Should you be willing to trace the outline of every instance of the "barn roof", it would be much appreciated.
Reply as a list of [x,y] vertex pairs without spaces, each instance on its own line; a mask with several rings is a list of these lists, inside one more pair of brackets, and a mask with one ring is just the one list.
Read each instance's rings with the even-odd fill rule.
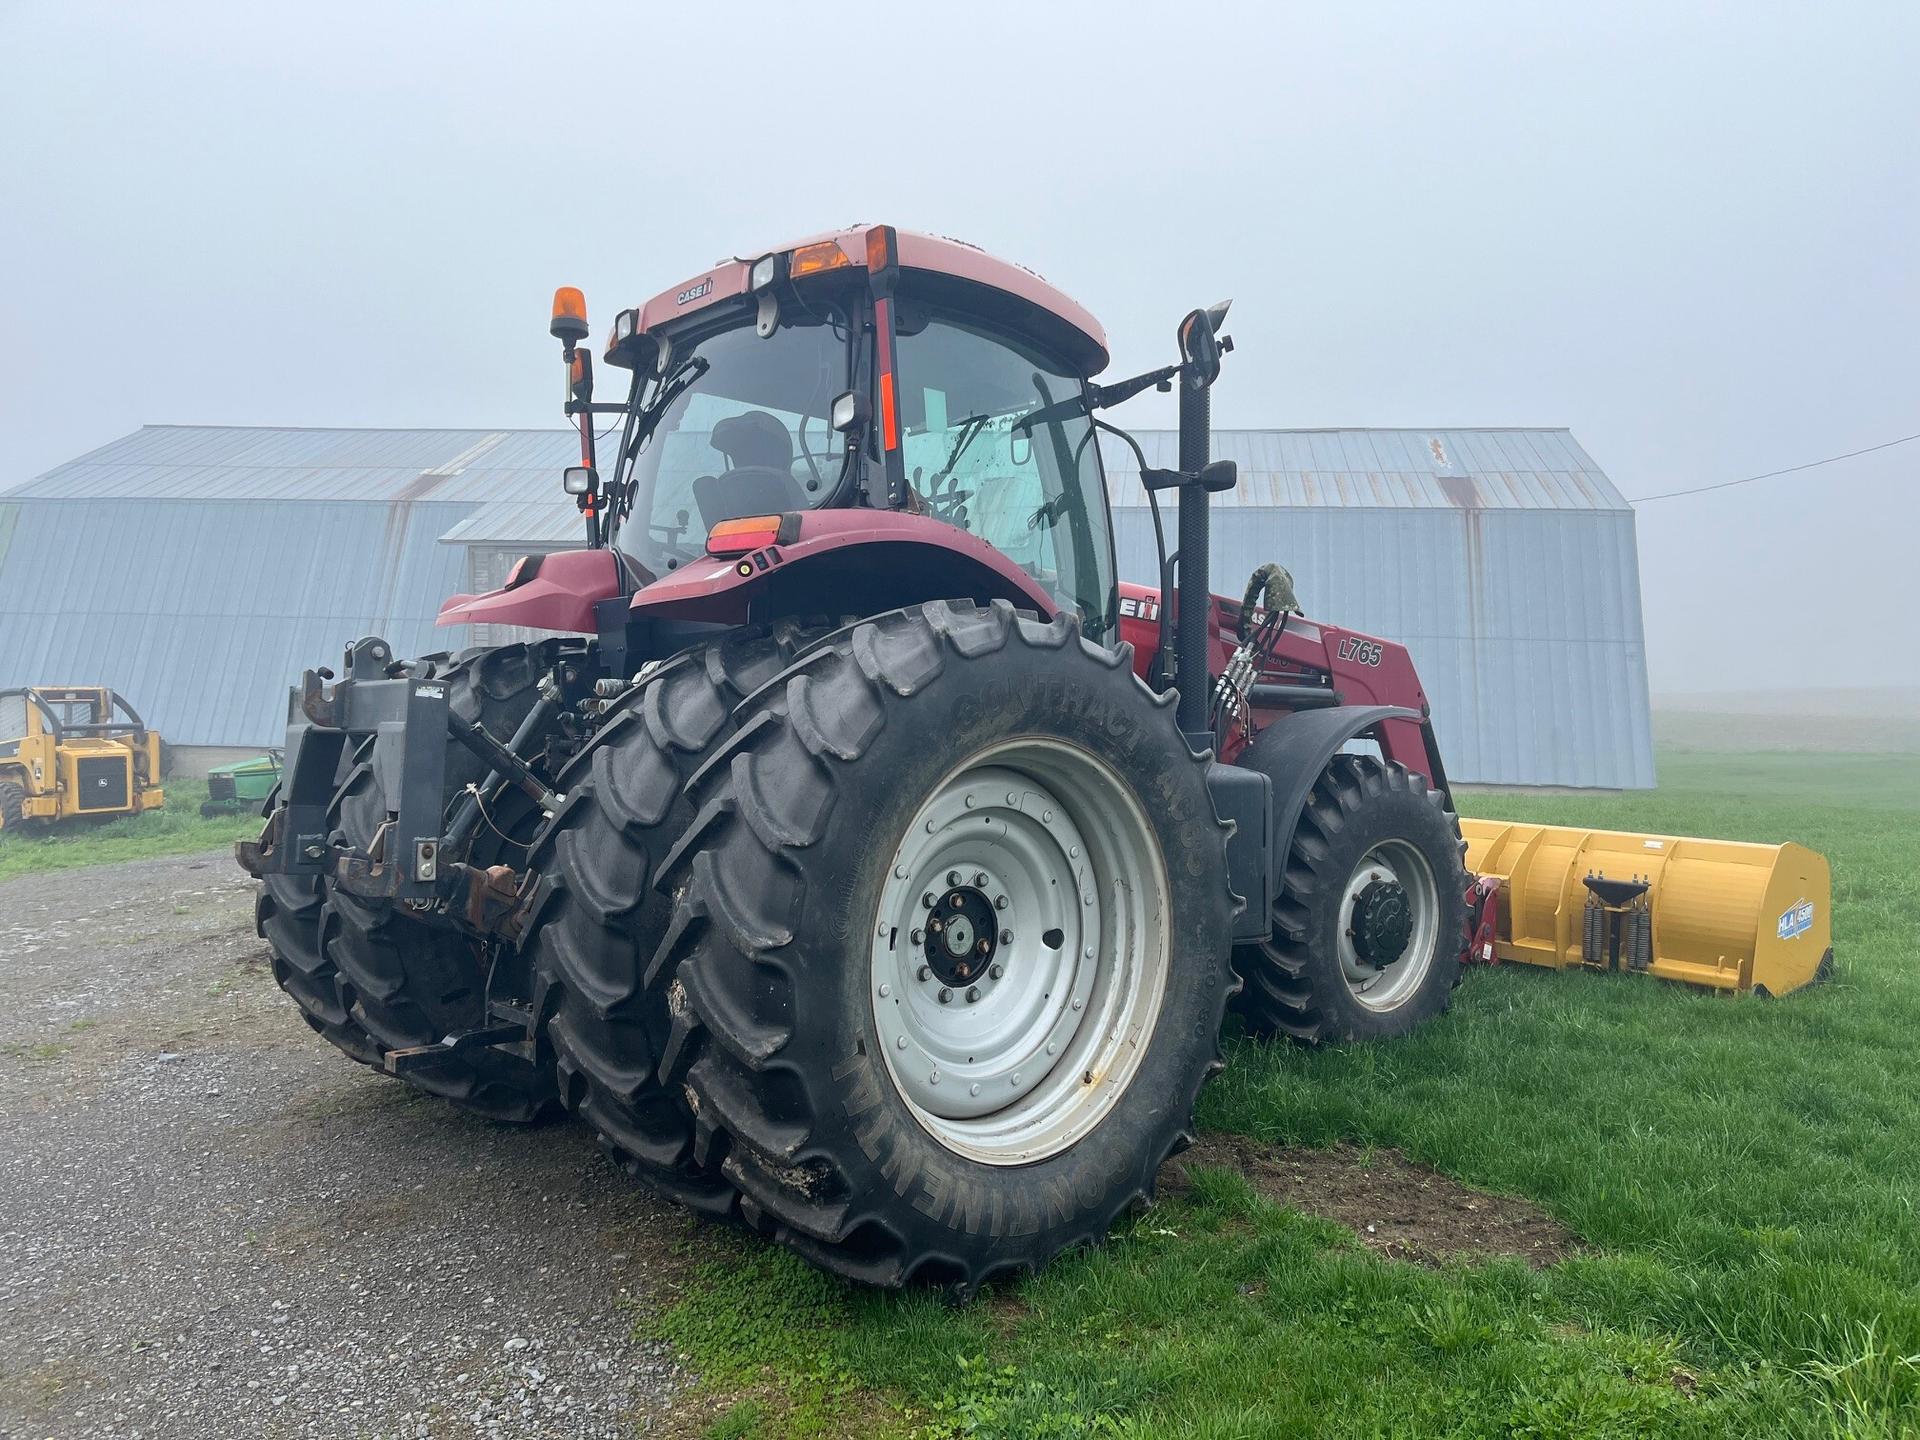
[[[577,512],[558,488],[557,471],[577,457],[577,436],[571,430],[363,429],[152,425],[98,448],[8,492],[8,498],[221,499],[264,501],[470,502],[487,506],[454,540],[570,540],[578,528]],[[1566,428],[1390,429],[1217,430],[1214,455],[1238,462],[1241,485],[1218,503],[1237,507],[1424,508],[1627,510],[1628,504]],[[1111,437],[1101,439],[1118,506],[1143,504],[1131,451]],[[1175,431],[1135,431],[1151,465],[1172,465],[1178,449]]]

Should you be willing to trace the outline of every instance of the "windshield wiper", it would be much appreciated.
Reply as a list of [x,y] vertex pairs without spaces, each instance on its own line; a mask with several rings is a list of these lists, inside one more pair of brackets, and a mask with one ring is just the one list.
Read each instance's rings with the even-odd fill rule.
[[705,356],[692,356],[657,388],[651,400],[642,408],[633,434],[626,447],[623,461],[636,454],[657,428],[669,406],[688,388],[702,377],[712,365]]
[[929,491],[935,490],[951,476],[962,454],[991,421],[992,417],[984,413],[968,417],[960,422],[961,432],[952,450],[943,464],[930,478]]

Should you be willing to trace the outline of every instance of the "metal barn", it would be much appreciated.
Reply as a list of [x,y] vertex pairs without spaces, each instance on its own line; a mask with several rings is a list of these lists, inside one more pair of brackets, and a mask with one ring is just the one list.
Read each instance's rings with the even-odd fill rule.
[[[505,638],[432,623],[444,595],[496,586],[516,556],[578,544],[580,520],[557,483],[577,444],[569,431],[388,430],[149,426],[0,494],[0,683],[106,683],[124,692],[175,745],[263,747],[281,738],[286,687],[306,666],[335,662],[346,640],[380,632],[408,655]],[[1654,783],[1632,511],[1565,429],[1219,431],[1215,453],[1239,462],[1241,487],[1219,507],[1213,559],[1215,589],[1234,593],[1259,562],[1287,564],[1307,612],[1408,644],[1420,669],[1453,778],[1480,783],[1628,788]],[[1152,529],[1129,451],[1108,444],[1120,569],[1127,579],[1154,579]],[[1139,431],[1150,464],[1172,464],[1176,436]]]

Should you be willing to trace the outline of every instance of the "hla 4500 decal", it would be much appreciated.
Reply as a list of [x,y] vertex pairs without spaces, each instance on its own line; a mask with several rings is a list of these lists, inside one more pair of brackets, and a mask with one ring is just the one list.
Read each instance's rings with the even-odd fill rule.
[[1362,665],[1377,667],[1382,662],[1382,642],[1354,636],[1347,636],[1340,640],[1337,651],[1338,658],[1355,662]]

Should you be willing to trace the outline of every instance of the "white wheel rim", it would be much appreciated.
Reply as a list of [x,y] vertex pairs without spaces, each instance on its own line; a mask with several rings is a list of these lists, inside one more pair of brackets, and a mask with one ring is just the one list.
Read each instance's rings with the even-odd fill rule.
[[[1343,977],[1355,1001],[1371,1011],[1394,1010],[1418,991],[1433,966],[1439,929],[1439,896],[1432,870],[1425,857],[1411,843],[1398,839],[1380,842],[1367,851],[1350,875],[1343,893],[1337,931],[1339,956]],[[1396,884],[1405,890],[1412,920],[1409,937],[1399,956],[1385,964],[1369,963],[1356,946],[1353,931],[1361,895],[1374,883]]]
[[1064,1151],[1096,1126],[1128,1088],[1149,1043],[1164,998],[1170,962],[1169,881],[1155,828],[1126,783],[1099,756],[1059,741],[1035,738],[998,744],[956,769],[918,810],[890,863],[872,928],[869,997],[891,1079],[925,1130],[958,1154],[993,1164],[1027,1164]]

